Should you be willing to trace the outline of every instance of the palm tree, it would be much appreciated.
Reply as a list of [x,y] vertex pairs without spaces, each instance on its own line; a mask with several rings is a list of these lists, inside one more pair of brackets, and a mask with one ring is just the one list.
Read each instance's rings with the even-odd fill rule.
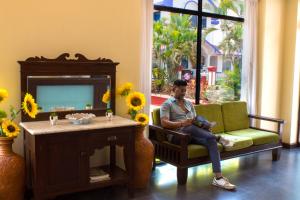
[[197,33],[197,29],[192,26],[191,17],[190,15],[175,14],[171,14],[170,20],[163,19],[154,23],[154,36],[153,50],[154,62],[155,66],[160,66],[160,68],[164,68],[168,71],[169,77],[169,83],[177,79],[177,73],[176,68],[180,66],[183,58],[191,58],[192,63],[196,63],[196,56],[192,54],[196,51]]

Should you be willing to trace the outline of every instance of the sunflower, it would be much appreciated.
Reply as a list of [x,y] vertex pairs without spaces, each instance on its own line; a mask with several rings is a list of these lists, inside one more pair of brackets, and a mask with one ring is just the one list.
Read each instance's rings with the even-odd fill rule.
[[128,91],[132,90],[133,86],[133,84],[129,82],[125,83],[124,86],[125,90],[129,90]]
[[107,103],[105,104],[109,103],[110,99],[110,90],[108,90],[103,94],[102,101],[102,102]]
[[147,125],[149,121],[149,117],[145,114],[144,113],[140,113],[136,115],[135,120],[135,121],[140,122],[142,126],[146,126]]
[[129,109],[134,109],[132,110],[138,111],[142,109],[145,105],[145,98],[144,94],[143,94],[139,92],[134,92],[130,94],[126,97],[127,106],[128,104]]
[[8,93],[7,90],[3,89],[0,88],[0,102],[1,102],[6,98],[8,97]]
[[28,114],[31,118],[35,118],[36,114],[37,116],[38,110],[38,105],[36,104],[34,99],[31,94],[27,93],[26,94],[24,98],[24,101],[22,103],[22,108],[26,114]]
[[12,121],[7,119],[1,122],[3,123],[1,125],[3,132],[5,135],[5,136],[10,137],[14,137],[18,136],[19,132],[20,134],[20,128]]
[[117,94],[121,95],[122,96],[127,96],[129,94],[133,87],[133,84],[128,82],[118,88],[117,90]]

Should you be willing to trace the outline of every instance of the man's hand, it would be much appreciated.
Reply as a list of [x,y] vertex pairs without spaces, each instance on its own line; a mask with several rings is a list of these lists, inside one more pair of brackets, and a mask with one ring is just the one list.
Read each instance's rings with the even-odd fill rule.
[[194,120],[195,119],[189,119],[173,122],[175,121],[171,121],[167,118],[161,118],[161,123],[162,127],[174,130],[179,128],[188,126],[192,125],[192,124]]
[[182,121],[181,120],[182,126],[183,127],[184,127],[192,125],[192,124],[194,120],[195,119],[187,119]]

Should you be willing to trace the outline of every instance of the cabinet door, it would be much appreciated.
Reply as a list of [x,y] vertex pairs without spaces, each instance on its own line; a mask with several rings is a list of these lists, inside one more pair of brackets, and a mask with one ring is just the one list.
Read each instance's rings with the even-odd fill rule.
[[83,148],[84,146],[84,137],[74,134],[73,135],[67,134],[55,134],[53,135],[45,136],[42,142],[41,151],[41,158],[42,162],[44,179],[42,184],[45,188],[44,189],[49,192],[53,191],[58,192],[71,189],[80,187],[86,179],[87,175],[86,167],[88,162],[86,154]]

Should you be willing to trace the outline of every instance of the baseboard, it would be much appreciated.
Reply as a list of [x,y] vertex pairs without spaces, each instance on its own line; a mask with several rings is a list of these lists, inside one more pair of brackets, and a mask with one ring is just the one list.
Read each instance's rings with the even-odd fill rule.
[[290,149],[296,148],[299,147],[299,144],[294,144],[282,143],[283,148]]

